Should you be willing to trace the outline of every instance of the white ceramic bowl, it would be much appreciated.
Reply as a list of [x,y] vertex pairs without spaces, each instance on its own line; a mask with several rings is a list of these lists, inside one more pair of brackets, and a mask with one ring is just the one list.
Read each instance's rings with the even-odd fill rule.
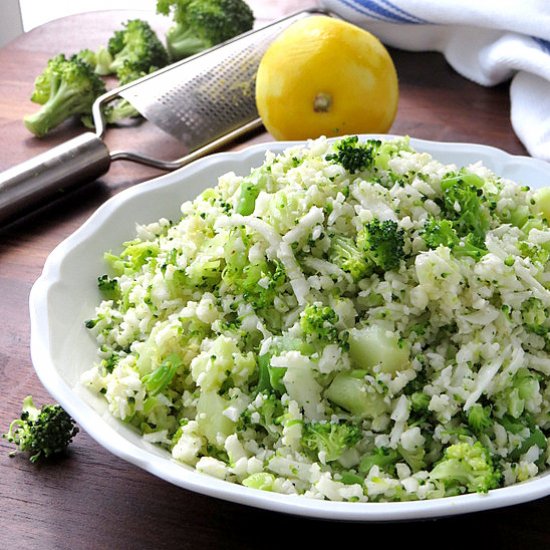
[[[42,274],[33,287],[30,296],[31,332],[31,351],[33,363],[40,380],[51,394],[97,442],[116,455],[171,483],[199,493],[261,508],[305,516],[335,520],[382,521],[428,518],[473,512],[517,504],[550,495],[550,473],[529,481],[493,491],[486,495],[472,494],[426,501],[391,503],[348,503],[324,501],[259,491],[216,479],[173,461],[168,453],[146,442],[135,432],[109,415],[105,402],[79,385],[79,375],[91,366],[96,356],[95,343],[84,326],[84,320],[91,318],[100,299],[95,278],[104,272],[103,253],[108,250],[119,250],[121,243],[134,237],[136,223],[150,223],[162,217],[178,218],[180,203],[192,199],[205,188],[216,184],[218,176],[231,170],[243,176],[263,162],[266,150],[277,152],[297,143],[278,142],[256,145],[239,152],[215,154],[197,161],[177,171],[131,188],[113,197],[97,210],[85,224],[56,248],[47,260]],[[512,156],[495,148],[479,145],[433,142],[411,139],[411,145],[419,151],[426,151],[442,162],[464,165],[480,160],[498,174],[534,188],[550,184],[550,164],[526,157]]]

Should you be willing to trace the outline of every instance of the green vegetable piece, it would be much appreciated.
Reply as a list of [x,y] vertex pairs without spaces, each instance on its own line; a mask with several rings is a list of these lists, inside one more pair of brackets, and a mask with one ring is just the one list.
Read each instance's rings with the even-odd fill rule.
[[485,493],[500,486],[501,474],[494,466],[489,451],[477,440],[474,444],[467,442],[461,442],[450,446],[445,449],[443,458],[434,467],[430,473],[430,479],[442,482],[446,490],[454,494],[455,489],[462,489],[471,492]]
[[347,485],[352,485],[356,484],[363,485],[364,481],[363,477],[355,473],[349,471],[345,471],[341,473],[341,482]]
[[337,461],[346,450],[354,447],[361,439],[361,430],[358,426],[347,423],[312,422],[304,424],[302,432],[302,445],[308,450],[318,455],[323,451],[325,462]]
[[471,244],[481,248],[485,248],[485,234],[489,227],[490,215],[484,199],[483,190],[484,181],[478,176],[464,170],[456,174],[452,174],[442,179],[441,184],[443,195],[443,215],[453,222],[453,226],[459,237],[466,237],[471,234]]
[[340,235],[335,235],[331,240],[331,246],[329,252],[329,257],[330,261],[352,276],[352,279],[357,282],[367,276],[372,270],[372,264],[358,248],[353,238]]
[[409,353],[409,346],[407,342],[399,338],[397,334],[387,330],[379,325],[371,325],[361,329],[353,328],[349,333],[349,352],[352,363],[356,368],[366,369],[370,371],[378,364],[381,371],[386,372],[394,373],[398,371],[407,369],[410,364]]
[[197,420],[200,431],[212,446],[223,451],[223,445],[220,440],[224,441],[227,437],[235,432],[236,423],[223,414],[224,410],[229,406],[229,402],[215,391],[201,391],[197,405]]
[[72,116],[91,116],[94,100],[106,91],[104,83],[94,72],[93,68],[76,55],[67,60],[64,54],[59,54],[48,61],[47,65],[42,74],[38,76],[35,82],[35,88],[31,97],[32,101],[41,105],[39,111],[24,117],[24,123],[27,129],[38,137],[42,137]]
[[477,403],[471,406],[467,412],[467,420],[469,425],[474,432],[478,434],[484,432],[491,427],[493,423],[491,417],[491,413],[490,408],[481,406],[481,404]]
[[244,180],[240,186],[240,192],[236,210],[237,213],[243,215],[249,215],[254,212],[255,202],[259,194],[260,190],[259,186],[255,185],[254,182]]
[[538,209],[542,214],[544,218],[547,222],[550,222],[550,187],[545,187],[540,189],[535,193],[534,197],[536,205]]
[[265,472],[258,472],[247,477],[243,479],[242,484],[247,487],[261,490],[266,491],[272,491],[275,478],[272,474]]
[[304,334],[318,340],[329,342],[333,342],[337,340],[338,336],[338,330],[335,325],[338,321],[338,316],[334,310],[329,306],[324,306],[317,304],[313,304],[306,307],[302,313],[300,320],[300,326]]
[[198,53],[252,29],[254,18],[252,11],[244,0],[157,0],[157,12],[167,16],[171,13],[175,24],[168,30],[166,37],[167,48],[172,62]]
[[175,354],[171,354],[164,360],[160,366],[150,373],[142,377],[142,381],[148,391],[149,395],[153,396],[158,394],[165,390],[172,380],[182,364],[181,358]]
[[387,220],[381,221],[375,218],[373,221],[366,223],[364,227],[357,235],[357,246],[379,271],[385,272],[386,271],[397,270],[405,256],[404,249],[404,232],[394,220]]
[[115,301],[120,299],[120,290],[118,285],[118,281],[116,278],[112,279],[107,275],[101,275],[97,280],[99,289],[102,295],[105,300],[111,300]]
[[385,402],[383,396],[373,391],[367,391],[367,387],[365,381],[358,378],[349,373],[342,372],[336,375],[334,379],[326,390],[325,395],[326,398],[340,407],[361,418],[375,418],[388,411],[388,406]]
[[394,466],[399,460],[400,456],[396,450],[384,447],[376,447],[371,454],[365,455],[361,459],[359,466],[359,471],[364,474],[368,474],[372,467],[376,465],[383,471],[390,473],[394,472]]
[[23,400],[21,417],[11,422],[7,433],[2,436],[17,446],[19,451],[30,453],[30,462],[35,463],[41,460],[62,452],[66,449],[79,430],[74,421],[59,404],[47,404],[38,409],[34,404],[32,396],[28,396]]
[[370,140],[363,143],[359,142],[358,136],[348,136],[335,143],[336,153],[327,155],[326,160],[340,164],[351,174],[372,168],[376,152],[382,142],[375,140]]
[[[148,74],[168,64],[168,55],[166,50],[156,34],[147,21],[139,19],[133,19],[123,23],[123,30],[117,30],[109,40],[107,50],[112,62],[107,66],[109,58],[105,53],[100,53],[97,57],[101,56],[101,62],[99,70],[101,74],[117,74],[120,80],[125,84],[133,80],[139,75]],[[130,77],[130,74],[134,74],[134,78]]]
[[479,246],[475,243],[475,238],[471,233],[461,239],[454,228],[452,220],[441,220],[431,217],[427,220],[422,233],[422,237],[429,248],[434,249],[440,246],[444,246],[450,249],[455,257],[471,257],[477,261],[487,253],[486,248]]

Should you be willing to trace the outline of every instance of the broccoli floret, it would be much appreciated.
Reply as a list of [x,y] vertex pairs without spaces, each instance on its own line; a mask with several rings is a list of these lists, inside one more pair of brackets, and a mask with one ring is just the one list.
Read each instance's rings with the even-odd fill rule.
[[46,404],[39,409],[34,404],[32,396],[27,396],[23,401],[21,417],[10,424],[9,431],[3,437],[18,446],[18,451],[31,453],[30,461],[34,463],[42,459],[61,452],[65,450],[79,430],[74,421],[59,404]]
[[271,306],[278,293],[278,288],[286,281],[286,277],[283,265],[279,262],[262,259],[250,262],[248,255],[248,250],[252,243],[250,238],[242,228],[234,228],[224,248],[226,264],[222,274],[222,281],[236,294],[242,294],[243,298],[256,309],[260,309]]
[[493,424],[491,417],[491,411],[489,407],[483,407],[481,404],[477,403],[471,406],[467,412],[467,420],[468,424],[476,434],[482,433],[488,429]]
[[117,278],[112,279],[107,275],[103,275],[97,278],[98,287],[102,295],[105,300],[116,300],[120,299],[120,291]]
[[96,98],[105,92],[105,86],[103,82],[94,72],[91,66],[75,55],[68,59],[62,53],[47,61],[47,66],[41,75],[36,79],[34,92],[31,97],[32,101],[43,106],[36,113],[24,117],[24,123],[27,129],[38,137],[42,137],[54,128],[73,115],[90,116],[92,111],[92,106]]
[[422,237],[429,248],[434,249],[440,246],[444,246],[450,249],[455,257],[461,257],[468,256],[478,260],[487,253],[487,250],[475,244],[475,239],[471,233],[461,239],[454,228],[452,220],[438,220],[432,217],[426,221],[422,234]]
[[95,70],[97,63],[97,54],[89,49],[83,49],[76,54],[77,57],[89,65]]
[[358,281],[368,275],[371,270],[372,264],[366,259],[365,255],[361,252],[352,238],[340,235],[335,235],[331,240],[331,247],[329,251],[329,257],[332,262],[346,272],[350,274],[354,281]]
[[361,430],[358,426],[347,423],[312,422],[310,423],[305,423],[303,427],[301,441],[304,448],[317,454],[324,453],[324,460],[327,462],[336,461],[348,449],[356,445],[361,439]]
[[316,303],[306,307],[301,315],[300,322],[300,326],[304,334],[318,340],[329,342],[336,341],[338,336],[338,330],[335,325],[338,321],[338,316],[334,310],[329,306],[324,306]]
[[170,28],[166,35],[167,48],[171,59],[175,61],[198,53],[252,29],[254,21],[254,16],[248,4],[242,0],[157,0],[157,13],[169,16],[171,11],[175,25]]
[[245,428],[250,421],[253,413],[258,412],[258,420],[256,423],[260,425],[269,433],[274,433],[278,432],[277,427],[281,425],[282,418],[284,413],[284,408],[279,397],[275,393],[268,391],[262,391],[261,393],[263,398],[261,401],[261,405],[252,411],[250,409],[246,409],[241,416],[241,429]]
[[428,411],[429,404],[431,399],[431,396],[421,391],[417,391],[412,393],[410,397],[412,410],[417,413],[424,413]]
[[376,447],[372,453],[363,456],[360,462],[359,471],[367,475],[371,468],[376,465],[382,470],[391,474],[395,470],[395,465],[401,456],[393,449],[382,447]]
[[362,250],[368,259],[381,271],[388,271],[398,269],[401,261],[405,257],[404,248],[404,232],[394,220],[387,220],[381,221],[375,218],[373,221],[367,223],[359,232],[357,238],[357,244],[360,250]]
[[336,144],[336,153],[327,155],[326,160],[335,162],[341,165],[351,174],[371,168],[375,159],[375,155],[381,143],[379,140],[370,140],[363,143],[359,142],[358,136],[350,136],[340,140]]
[[522,304],[522,319],[525,326],[529,331],[544,337],[549,331],[549,329],[547,321],[548,317],[545,306],[540,299],[531,297]]
[[459,237],[466,237],[471,234],[470,243],[485,250],[485,234],[489,227],[490,217],[488,209],[484,203],[483,188],[483,181],[479,176],[463,170],[457,174],[451,174],[442,179],[441,184],[443,195],[443,210],[446,218],[453,222],[453,227]]
[[[126,22],[121,30],[117,30],[108,42],[107,51],[112,60],[108,63],[108,57],[103,50],[97,54],[97,64],[102,74],[116,74],[119,79],[127,83],[143,74],[148,74],[168,64],[168,58],[167,51],[147,21],[139,19],[134,19]],[[135,76],[129,79],[130,74]]]
[[489,451],[478,441],[474,443],[463,441],[446,448],[442,459],[434,467],[430,473],[430,478],[435,481],[440,481],[449,495],[464,491],[485,493],[500,486],[501,474],[494,465]]
[[514,418],[519,418],[523,415],[525,410],[529,410],[530,412],[534,412],[532,403],[537,402],[537,398],[540,399],[540,383],[536,375],[526,368],[520,368],[515,374],[508,387],[504,390],[501,402],[506,405],[507,412]]
[[550,251],[542,246],[524,241],[518,242],[518,247],[519,251],[523,258],[528,258],[532,263],[538,267],[544,268],[550,259]]

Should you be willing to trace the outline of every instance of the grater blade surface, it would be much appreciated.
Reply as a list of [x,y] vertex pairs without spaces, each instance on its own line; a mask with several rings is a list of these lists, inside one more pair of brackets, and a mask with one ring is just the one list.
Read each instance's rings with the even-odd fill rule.
[[247,33],[212,49],[172,65],[120,91],[120,95],[126,99],[148,120],[183,143],[190,150],[194,150],[223,136],[256,119],[258,114],[255,102],[255,82],[257,70],[263,54],[277,35],[294,22],[319,12],[312,10],[298,13],[267,26]]

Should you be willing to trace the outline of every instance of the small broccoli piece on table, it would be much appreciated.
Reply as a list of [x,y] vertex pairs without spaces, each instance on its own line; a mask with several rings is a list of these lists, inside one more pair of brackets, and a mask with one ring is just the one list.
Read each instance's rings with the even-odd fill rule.
[[361,430],[358,426],[346,423],[312,422],[304,424],[303,428],[301,441],[304,448],[317,454],[324,453],[324,458],[325,462],[331,462],[336,460],[341,457],[346,450],[355,446],[361,440]]
[[329,257],[330,261],[339,267],[344,271],[350,274],[353,280],[357,282],[365,277],[370,273],[372,264],[366,259],[365,255],[361,252],[352,238],[340,235],[335,235],[331,240],[331,246],[329,252]]
[[375,218],[361,229],[357,237],[357,244],[359,248],[372,263],[375,267],[384,272],[398,269],[401,261],[405,257],[404,248],[404,232],[394,220],[387,220],[381,221]]
[[374,162],[376,153],[381,143],[379,140],[372,140],[362,143],[359,142],[358,136],[350,136],[342,139],[336,143],[336,153],[327,155],[326,160],[335,162],[341,165],[351,174],[366,170],[372,167]]
[[471,492],[485,493],[492,489],[499,488],[501,475],[494,465],[488,450],[478,441],[473,444],[464,441],[450,446],[445,449],[443,458],[436,464],[430,473],[430,479],[441,482],[445,489],[447,494],[459,494],[466,491]]
[[157,12],[168,17],[172,11],[172,17],[175,24],[168,31],[166,37],[167,48],[171,59],[175,61],[191,56],[228,40],[252,29],[254,21],[254,16],[248,4],[242,0],[157,0]]
[[27,129],[38,137],[42,137],[70,117],[76,115],[83,117],[89,117],[92,112],[92,106],[96,98],[106,91],[104,83],[94,72],[93,68],[76,55],[68,59],[64,54],[60,54],[49,60],[42,74],[38,76],[35,82],[35,88],[31,97],[32,101],[43,106],[36,113],[24,117],[24,123]]
[[74,437],[79,431],[73,420],[59,404],[48,404],[38,408],[34,405],[32,396],[27,396],[23,401],[21,417],[10,424],[9,431],[3,437],[17,446],[19,451],[30,453],[30,461],[34,463],[43,458],[47,458],[55,454],[63,452],[68,446]]

